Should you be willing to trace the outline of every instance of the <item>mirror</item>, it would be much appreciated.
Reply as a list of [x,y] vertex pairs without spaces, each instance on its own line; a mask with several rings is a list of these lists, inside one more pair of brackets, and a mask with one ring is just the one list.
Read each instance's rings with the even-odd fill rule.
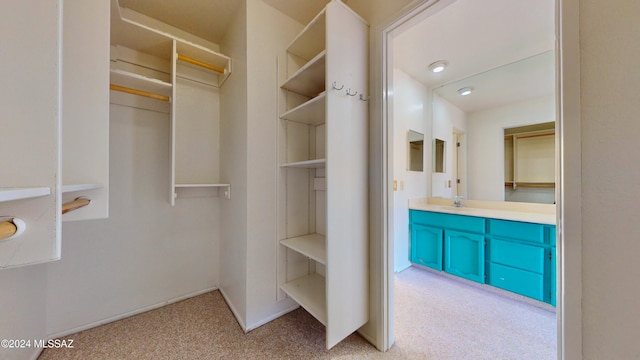
[[408,139],[408,154],[409,158],[407,162],[408,164],[407,170],[411,171],[418,171],[422,172],[424,165],[424,134],[411,130],[409,130],[407,135]]
[[[549,144],[555,144],[553,137],[535,137],[536,144],[544,140],[547,147],[543,152],[539,147],[529,153],[529,159],[520,163],[519,173],[524,176],[519,184],[508,178],[509,166],[505,159],[507,149],[504,143],[505,129],[515,128],[547,123],[545,129],[554,128],[555,114],[555,51],[547,51],[539,54],[434,88],[432,95],[432,126],[434,137],[448,136],[453,139],[456,133],[463,133],[467,142],[460,145],[464,154],[460,154],[457,140],[455,149],[452,144],[444,147],[455,153],[446,156],[454,170],[446,169],[440,170],[434,161],[434,175],[443,172],[447,174],[447,179],[452,181],[453,185],[448,195],[464,195],[467,199],[550,203],[555,201],[554,166],[549,166]],[[543,181],[534,176],[524,175],[538,173],[536,165],[545,162],[545,169],[551,168],[551,173],[546,169]],[[535,142],[531,139],[521,141],[523,149],[534,149],[528,144]],[[469,88],[474,91],[463,97],[459,91],[464,88]],[[441,185],[434,181],[432,188]],[[437,189],[437,194],[443,194],[442,189]],[[459,164],[460,160],[467,164]]]
[[435,138],[434,141],[434,148],[433,150],[434,158],[433,162],[434,166],[433,173],[445,173],[445,156],[446,142],[443,140]]

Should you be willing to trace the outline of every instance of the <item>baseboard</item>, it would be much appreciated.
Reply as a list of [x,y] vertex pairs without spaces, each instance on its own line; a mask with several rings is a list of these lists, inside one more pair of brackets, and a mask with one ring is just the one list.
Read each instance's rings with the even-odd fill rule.
[[359,329],[358,331],[357,329],[357,333],[361,336],[373,346],[378,350],[381,351],[376,345],[377,343],[376,339],[371,336],[367,333]]
[[36,360],[40,357],[41,353],[45,350],[42,348],[38,348],[33,350],[35,350],[35,351],[32,357],[29,358],[32,360]]
[[217,290],[219,290],[223,298],[227,305],[228,306],[235,317],[238,323],[244,332],[246,333],[249,331],[246,329],[246,325],[237,311],[233,305],[229,300],[228,296],[225,293],[222,287],[221,287]]
[[174,303],[204,294],[218,289],[218,287],[213,287],[192,293],[147,306],[108,318],[64,331],[48,335],[49,340],[63,337],[96,327],[103,325],[152,310]]
[[247,327],[246,331],[244,332],[248,332],[257,328],[288,313],[297,309],[301,306],[300,305],[296,303],[290,307],[283,310],[271,316],[261,320]]

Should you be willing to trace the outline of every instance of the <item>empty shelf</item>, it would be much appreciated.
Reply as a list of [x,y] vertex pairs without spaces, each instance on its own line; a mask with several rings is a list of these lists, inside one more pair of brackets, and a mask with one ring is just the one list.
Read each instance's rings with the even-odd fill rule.
[[281,115],[281,119],[312,125],[319,125],[325,123],[326,103],[326,92],[323,92],[316,97],[288,111]]
[[62,188],[62,192],[65,193],[73,192],[78,191],[83,191],[87,190],[98,189],[104,187],[100,184],[74,184],[70,185],[64,185]]
[[189,188],[208,187],[228,187],[231,185],[229,184],[207,183],[201,183],[197,184],[193,183],[194,184],[175,184],[176,189],[177,188]]
[[110,72],[110,81],[112,84],[158,94],[165,96],[171,96],[172,92],[172,84],[156,79],[151,78],[122,70],[112,69]]
[[313,159],[315,160],[311,160],[296,162],[282,164],[281,167],[302,168],[324,168],[326,164],[326,160],[324,159]]
[[0,202],[33,198],[38,197],[51,195],[51,189],[48,187],[31,187],[29,188],[0,188]]
[[285,239],[280,241],[281,244],[322,264],[326,264],[326,251],[325,236],[318,234],[309,234],[307,235]]
[[311,274],[286,283],[281,286],[281,289],[302,306],[306,310],[326,327],[327,317],[326,295],[325,282],[325,278],[315,273]]
[[325,59],[326,51],[324,51],[308,62],[296,72],[286,81],[282,84],[282,88],[296,93],[310,97],[314,97],[326,90],[325,89]]

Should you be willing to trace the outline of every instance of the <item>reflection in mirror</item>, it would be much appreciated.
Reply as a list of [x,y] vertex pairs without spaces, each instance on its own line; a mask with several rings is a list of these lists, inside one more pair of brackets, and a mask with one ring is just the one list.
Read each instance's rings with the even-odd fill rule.
[[436,173],[445,173],[445,156],[446,142],[443,140],[435,138],[434,141],[434,151],[433,149],[434,157],[434,162],[433,160],[434,167],[433,171]]
[[505,201],[520,202],[547,203],[551,204],[555,202],[555,122],[545,123],[504,129],[504,157]]
[[[432,188],[432,196],[444,196],[465,195],[466,199],[483,200],[554,203],[555,160],[555,145],[554,136],[522,138],[514,146],[520,145],[520,152],[504,144],[505,129],[521,128],[513,131],[524,133],[539,131],[553,131],[555,124],[555,53],[551,50],[434,88],[432,95],[432,137],[447,140],[444,146],[449,155],[445,154],[449,167],[442,169],[442,175],[434,162]],[[458,162],[450,155],[456,153],[455,141],[447,136],[456,129],[466,134],[457,155],[465,158],[462,169],[458,163],[458,171],[455,175],[450,168]],[[461,183],[455,193],[442,191],[443,180]],[[512,150],[513,156],[521,158],[516,168],[514,162],[504,161]],[[474,87],[474,92],[462,97],[458,90],[465,87]],[[554,146],[541,149],[536,147],[539,142]],[[541,128],[527,128],[541,123],[547,123]],[[539,151],[543,151],[545,158],[541,160]],[[437,150],[434,146],[434,161]]]
[[408,163],[408,171],[423,171],[423,167],[424,141],[424,134],[411,130],[409,130],[408,133],[409,156]]

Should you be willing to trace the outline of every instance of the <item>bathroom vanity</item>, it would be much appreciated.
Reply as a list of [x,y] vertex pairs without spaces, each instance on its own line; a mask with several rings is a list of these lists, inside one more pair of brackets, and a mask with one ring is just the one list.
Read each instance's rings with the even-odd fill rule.
[[544,302],[555,305],[556,226],[555,205],[499,202],[487,201],[467,201],[464,207],[453,207],[450,199],[429,198],[410,200],[409,205],[410,237],[410,261],[415,264],[441,271],[483,284],[487,284]]

